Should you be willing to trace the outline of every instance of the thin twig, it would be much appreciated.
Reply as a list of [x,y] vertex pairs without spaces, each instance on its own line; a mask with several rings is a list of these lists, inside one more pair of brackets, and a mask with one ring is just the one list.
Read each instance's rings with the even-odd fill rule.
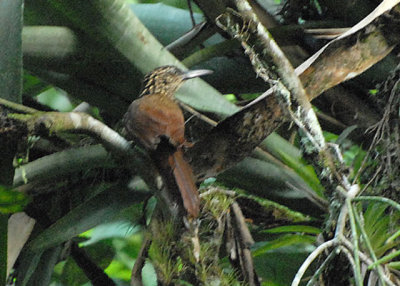
[[337,254],[337,253],[334,249],[321,264],[315,272],[312,277],[308,282],[306,286],[312,286],[321,274],[323,270],[327,267],[329,263]]
[[254,286],[259,285],[259,281],[254,268],[254,263],[251,254],[250,247],[255,243],[246,224],[245,219],[241,210],[238,204],[235,201],[231,206],[232,213],[235,221],[234,227],[237,233],[238,250],[240,261],[240,265],[242,270],[242,274],[245,280],[249,286]]
[[356,270],[356,266],[355,261],[352,254],[349,249],[348,249],[342,245],[339,245],[339,249],[344,253],[347,258],[349,262],[352,267],[354,273]]
[[216,57],[225,55],[240,47],[240,43],[232,38],[231,40],[227,40],[220,43],[214,45],[208,46],[200,50],[194,52],[182,60],[182,63],[189,68],[193,66],[197,65],[210,59]]
[[196,25],[195,20],[193,14],[193,10],[191,0],[187,0],[188,7],[190,14],[190,16],[193,27]]
[[381,171],[382,169],[382,165],[380,165],[375,172],[371,179],[365,184],[363,188],[360,192],[360,194],[362,194],[376,178]]
[[203,29],[206,24],[206,22],[203,22],[197,25],[193,25],[193,28],[192,28],[187,32],[177,39],[165,47],[168,51],[173,51],[173,50],[184,46],[190,42],[193,38],[197,36],[199,32]]
[[32,108],[19,104],[12,102],[2,98],[0,98],[0,105],[15,111],[26,114],[32,114],[40,111],[37,110]]
[[300,283],[302,278],[306,271],[314,260],[327,249],[336,245],[337,245],[338,241],[336,237],[334,239],[327,241],[323,243],[314,250],[307,258],[303,263],[297,272],[294,279],[293,280],[291,286],[298,286]]
[[241,240],[245,246],[245,247],[249,248],[250,247],[254,244],[254,241],[248,228],[246,224],[245,219],[241,210],[238,204],[239,203],[234,202],[231,206],[232,212],[234,215],[235,221],[238,228]]
[[[372,142],[369,148],[353,181],[354,182],[359,178],[366,167],[367,160],[373,148],[383,139],[385,130],[389,130],[388,123],[390,116],[391,107],[393,106],[393,102],[398,90],[398,85],[400,84],[400,80],[397,80],[392,89],[387,103],[383,114],[381,120],[376,124],[365,131],[365,133],[371,132],[375,129],[375,134]],[[390,164],[390,160],[391,156],[389,154],[388,159],[389,160],[388,164]]]
[[[343,244],[347,249],[352,250],[353,248],[353,244],[346,238],[342,236],[339,240],[341,244]],[[362,252],[359,252],[358,254],[360,259],[367,265],[369,265],[373,263],[371,259],[366,255]],[[390,279],[387,275],[384,275],[383,278],[386,284],[387,284],[390,286],[396,286]],[[382,268],[380,269],[384,272],[385,272],[383,267],[381,265],[377,266]],[[372,269],[375,271],[377,271],[377,269]]]
[[150,247],[152,241],[151,240],[147,235],[145,235],[139,252],[137,257],[133,268],[132,269],[130,286],[139,286],[143,285],[142,280],[142,270],[145,264],[146,259],[148,256],[148,251]]
[[340,210],[339,216],[337,220],[337,223],[335,231],[335,237],[337,237],[344,236],[344,232],[347,220],[348,213],[348,209],[346,205],[343,205]]
[[190,113],[197,117],[201,120],[207,123],[212,126],[216,126],[217,124],[217,122],[211,119],[197,111],[188,105],[181,102],[179,102],[179,105],[184,109]]

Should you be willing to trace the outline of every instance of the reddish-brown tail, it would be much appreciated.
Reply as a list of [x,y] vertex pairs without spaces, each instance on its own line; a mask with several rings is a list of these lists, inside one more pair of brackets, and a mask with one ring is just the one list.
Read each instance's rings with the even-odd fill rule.
[[180,192],[183,202],[184,207],[190,216],[198,217],[200,205],[199,193],[195,183],[193,172],[191,167],[188,163],[184,158],[182,149],[178,148],[169,158],[169,164],[172,169],[176,184]]

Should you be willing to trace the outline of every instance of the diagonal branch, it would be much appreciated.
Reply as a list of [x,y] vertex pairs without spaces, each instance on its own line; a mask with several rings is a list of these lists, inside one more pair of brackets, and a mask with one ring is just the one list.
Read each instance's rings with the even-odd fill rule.
[[[149,160],[146,155],[137,148],[133,148],[129,142],[115,131],[96,119],[87,114],[79,112],[71,112],[67,113],[55,112],[37,112],[29,114],[8,114],[8,117],[15,119],[26,124],[28,130],[28,134],[51,136],[58,133],[67,132],[86,134],[95,138],[120,161],[134,169],[138,170],[141,176],[152,189],[157,189],[157,178],[154,178],[155,169],[151,168],[141,168],[140,166],[146,165],[153,166],[148,164]],[[20,172],[17,172],[15,180],[16,184],[21,184],[27,179],[25,166],[20,168]],[[98,148],[95,152],[91,152],[91,157],[100,160],[107,155],[102,148]],[[35,170],[38,166],[42,166],[42,162],[37,160],[37,161],[30,163]],[[66,156],[63,154],[54,154],[53,156]],[[40,160],[50,161],[46,157]],[[98,164],[100,163],[92,162],[89,164]],[[76,151],[71,153],[77,155]],[[42,174],[37,175],[42,177]],[[43,171],[42,167],[40,170]]]
[[[325,47],[313,60],[295,70],[305,87],[305,92],[308,98],[312,99],[320,95],[322,91],[330,88],[362,72],[382,59],[400,40],[399,33],[394,34],[389,32],[399,30],[400,26],[396,20],[398,5],[387,12],[378,16],[372,21],[363,26],[351,30],[347,37],[342,37],[334,42],[329,48]],[[224,120],[192,148],[186,153],[191,159],[195,172],[201,179],[215,175],[230,167],[250,154],[255,147],[282,123],[287,119],[276,97],[278,95],[277,90],[270,89],[255,101],[232,116]],[[238,37],[246,47],[250,47],[256,52],[251,55],[257,54],[264,55],[261,61],[270,62],[270,55],[265,54],[264,46],[257,29],[260,24],[250,20],[245,21],[239,13],[227,13],[220,17],[220,22],[224,20],[230,20],[230,23],[220,23],[228,29],[236,29],[236,32],[232,30],[233,36]],[[341,66],[345,72],[343,77],[332,77],[331,73],[334,68],[340,70]],[[317,89],[312,83],[323,83],[324,89]],[[327,60],[334,55],[335,60],[329,61]],[[303,96],[302,103],[307,102]],[[368,57],[353,55],[368,55]],[[375,52],[374,47],[379,47]],[[382,52],[378,53],[379,48]],[[354,71],[351,67],[355,67]]]
[[101,122],[87,114],[78,112],[70,112],[66,113],[58,112],[37,112],[37,113],[25,115],[17,114],[9,114],[10,117],[26,122],[29,133],[44,134],[51,135],[52,133],[65,132],[75,132],[87,134],[97,138],[106,147],[118,154],[125,154],[130,150],[131,146],[129,142],[118,134],[118,133]]

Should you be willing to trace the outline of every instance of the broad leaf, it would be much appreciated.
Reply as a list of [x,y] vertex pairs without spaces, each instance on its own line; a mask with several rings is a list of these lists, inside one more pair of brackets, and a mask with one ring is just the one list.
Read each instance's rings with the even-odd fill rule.
[[43,250],[68,240],[81,233],[112,218],[126,208],[131,206],[132,204],[141,202],[149,193],[131,192],[121,186],[111,188],[84,202],[48,228],[35,238],[28,246],[29,250],[35,252]]

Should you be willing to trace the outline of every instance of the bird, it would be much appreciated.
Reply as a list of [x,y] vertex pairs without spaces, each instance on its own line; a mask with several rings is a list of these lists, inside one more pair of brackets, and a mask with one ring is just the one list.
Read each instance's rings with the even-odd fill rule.
[[132,102],[124,116],[123,121],[127,135],[140,145],[146,149],[151,159],[154,163],[159,172],[168,191],[179,190],[184,208],[190,217],[197,218],[199,214],[200,204],[199,194],[191,167],[184,157],[184,149],[190,147],[191,143],[186,140],[185,135],[185,120],[181,109],[175,97],[175,93],[186,80],[198,77],[212,73],[212,71],[203,69],[184,71],[172,65],[157,68],[145,76],[143,81],[141,93],[137,99]]

